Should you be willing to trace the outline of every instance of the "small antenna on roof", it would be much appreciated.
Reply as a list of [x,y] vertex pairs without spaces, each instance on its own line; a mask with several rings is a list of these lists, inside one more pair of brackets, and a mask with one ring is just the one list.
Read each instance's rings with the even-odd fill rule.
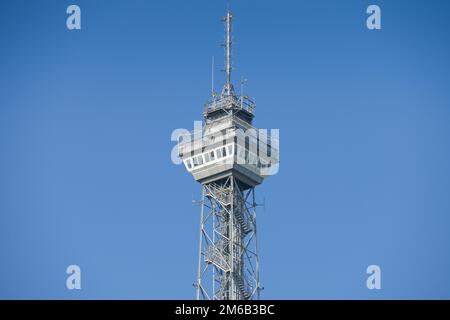
[[247,79],[242,76],[241,77],[241,95],[240,93],[241,97],[241,108],[243,108],[244,91],[244,86],[247,81]]
[[212,98],[215,98],[216,94],[214,88],[214,80],[215,75],[214,73],[215,65],[215,61],[214,56],[212,56],[212,60],[211,73],[211,92]]

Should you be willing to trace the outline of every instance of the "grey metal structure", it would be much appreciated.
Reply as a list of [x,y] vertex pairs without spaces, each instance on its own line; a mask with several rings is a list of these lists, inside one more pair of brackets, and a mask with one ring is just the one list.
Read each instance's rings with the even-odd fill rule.
[[220,95],[213,94],[212,100],[205,105],[204,114],[204,123],[202,129],[180,137],[179,145],[179,154],[187,169],[202,186],[199,251],[197,280],[195,285],[197,299],[238,300],[256,299],[260,297],[259,261],[257,235],[255,189],[268,174],[277,154],[267,133],[252,126],[255,104],[249,97],[236,95],[231,79],[232,16],[229,10],[224,18],[226,29],[226,82]]

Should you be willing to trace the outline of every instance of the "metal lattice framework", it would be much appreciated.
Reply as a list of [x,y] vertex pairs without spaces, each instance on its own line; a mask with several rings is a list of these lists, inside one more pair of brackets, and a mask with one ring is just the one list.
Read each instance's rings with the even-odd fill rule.
[[202,185],[199,258],[197,282],[197,299],[216,300],[238,300],[259,299],[260,292],[258,247],[256,227],[256,213],[255,192],[254,188],[243,189],[242,185],[235,177],[231,176],[221,180]]

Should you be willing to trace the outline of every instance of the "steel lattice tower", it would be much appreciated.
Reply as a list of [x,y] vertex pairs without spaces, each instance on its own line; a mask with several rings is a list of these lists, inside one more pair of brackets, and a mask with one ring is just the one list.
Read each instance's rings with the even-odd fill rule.
[[255,186],[261,183],[275,161],[277,153],[268,134],[251,126],[254,115],[255,103],[246,96],[237,96],[231,81],[232,14],[228,11],[224,19],[226,31],[226,82],[220,95],[213,94],[213,99],[204,106],[204,123],[201,129],[180,137],[179,145],[179,154],[187,169],[202,186],[202,190],[198,270],[196,285],[197,299],[239,300],[258,299],[260,294],[259,265],[256,217]]

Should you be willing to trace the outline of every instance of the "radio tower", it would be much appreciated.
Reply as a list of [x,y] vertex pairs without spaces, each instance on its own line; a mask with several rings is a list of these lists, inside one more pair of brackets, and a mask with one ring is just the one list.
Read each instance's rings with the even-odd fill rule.
[[225,53],[226,61],[226,81],[220,95],[212,94],[212,100],[205,105],[203,125],[201,129],[180,137],[179,144],[179,155],[187,169],[202,186],[198,272],[195,285],[197,299],[208,300],[237,300],[260,299],[259,261],[257,235],[255,189],[269,173],[277,153],[266,131],[255,129],[252,125],[254,115],[255,103],[246,96],[236,94],[231,80],[232,28],[233,17],[229,9],[224,19],[226,31]]

